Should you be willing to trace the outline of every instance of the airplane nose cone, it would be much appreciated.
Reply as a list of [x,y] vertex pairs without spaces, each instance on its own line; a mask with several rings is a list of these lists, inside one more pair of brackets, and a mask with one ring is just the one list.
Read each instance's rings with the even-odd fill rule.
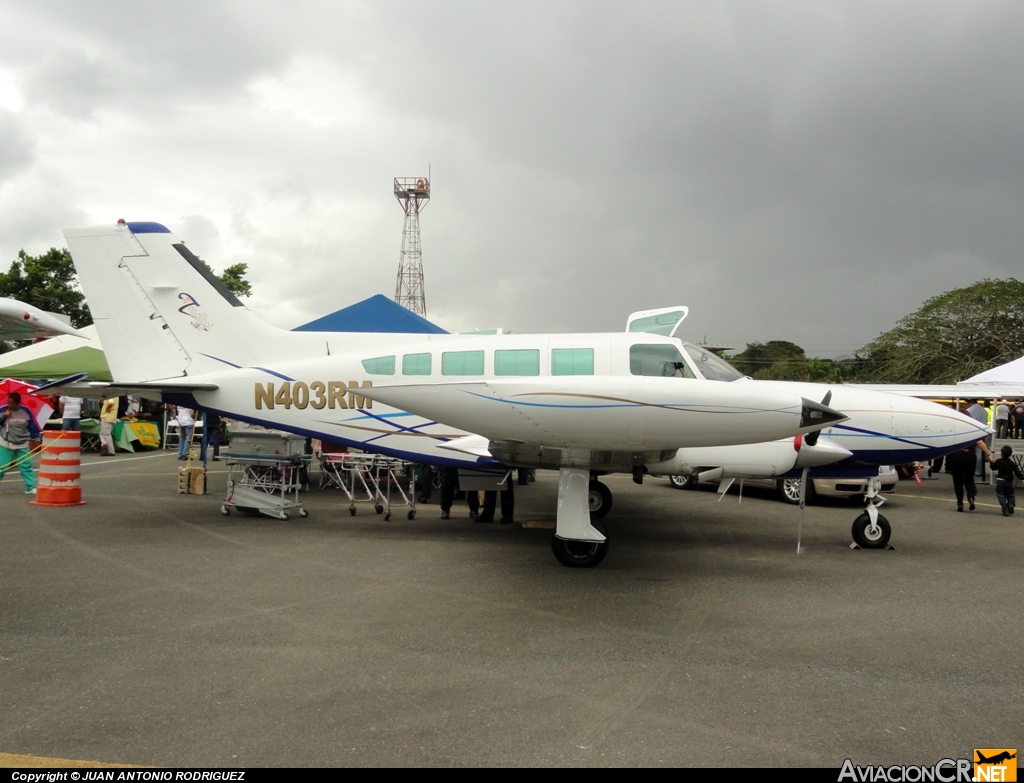
[[823,404],[802,398],[801,427],[811,431],[818,430],[835,423],[847,420],[848,416]]

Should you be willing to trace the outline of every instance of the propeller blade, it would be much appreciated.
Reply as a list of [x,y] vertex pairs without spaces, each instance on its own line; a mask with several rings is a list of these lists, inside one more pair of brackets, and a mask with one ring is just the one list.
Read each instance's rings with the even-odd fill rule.
[[[817,430],[807,435],[804,442],[809,446],[816,446],[821,431]],[[833,390],[829,389],[823,398],[821,404],[827,407],[831,400]]]

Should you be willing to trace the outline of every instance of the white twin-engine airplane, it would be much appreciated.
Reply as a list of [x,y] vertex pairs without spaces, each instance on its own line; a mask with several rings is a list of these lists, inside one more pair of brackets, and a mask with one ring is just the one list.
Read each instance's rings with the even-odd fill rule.
[[679,447],[748,443],[807,434],[846,418],[843,414],[782,389],[671,377],[676,362],[686,367],[678,340],[642,333],[482,336],[291,332],[271,327],[248,311],[179,240],[158,223],[120,223],[116,225],[67,229],[64,233],[116,384],[245,421],[280,428],[418,462],[478,469],[504,465],[556,467],[561,473],[554,549],[563,563],[595,565],[606,552],[605,534],[590,523],[590,471],[641,471],[646,464],[669,460]]
[[[826,426],[833,432],[849,417],[818,401],[845,388],[743,380],[727,363],[672,337],[640,331],[605,334],[466,336],[283,331],[256,318],[162,224],[120,222],[116,225],[68,229],[64,232],[117,387],[129,387],[170,402],[196,406],[232,418],[293,431],[417,462],[479,469],[500,466],[553,468],[561,472],[553,550],[562,564],[596,566],[608,549],[602,523],[591,524],[591,502],[611,495],[591,474],[626,470],[638,480],[653,466],[681,474],[681,449],[732,447],[789,451],[809,465],[850,458],[851,449],[815,437]],[[869,423],[857,434],[865,443],[898,442],[918,460],[948,452],[978,437],[969,420],[927,402],[866,392],[849,401]],[[797,452],[794,436],[808,436]],[[699,458],[692,464],[722,466]]]

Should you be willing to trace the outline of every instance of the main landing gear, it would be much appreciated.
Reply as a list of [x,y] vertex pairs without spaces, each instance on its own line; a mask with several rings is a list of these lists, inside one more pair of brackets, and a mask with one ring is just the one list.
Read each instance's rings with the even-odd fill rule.
[[[552,539],[552,551],[560,563],[568,567],[593,567],[599,564],[607,554],[608,548],[607,540],[602,542],[582,541],[559,539],[556,534]],[[607,536],[607,531],[603,523],[599,520],[593,520],[592,525],[602,535]]]
[[[559,472],[559,485],[555,534],[552,539],[552,550],[559,562],[568,567],[595,567],[605,558],[608,548],[607,533],[603,524],[596,517],[599,511],[601,517],[611,508],[611,492],[599,481],[591,481],[589,468],[562,467]],[[592,522],[591,509],[596,503],[598,507]]]

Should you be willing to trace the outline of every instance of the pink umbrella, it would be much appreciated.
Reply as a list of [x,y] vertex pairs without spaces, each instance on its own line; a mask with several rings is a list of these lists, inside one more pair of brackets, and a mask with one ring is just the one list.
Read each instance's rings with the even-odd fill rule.
[[8,407],[8,395],[12,392],[17,392],[21,394],[21,405],[31,413],[41,431],[45,423],[50,417],[54,410],[49,404],[45,397],[31,394],[37,387],[33,385],[22,381],[8,378],[0,381],[0,407]]

